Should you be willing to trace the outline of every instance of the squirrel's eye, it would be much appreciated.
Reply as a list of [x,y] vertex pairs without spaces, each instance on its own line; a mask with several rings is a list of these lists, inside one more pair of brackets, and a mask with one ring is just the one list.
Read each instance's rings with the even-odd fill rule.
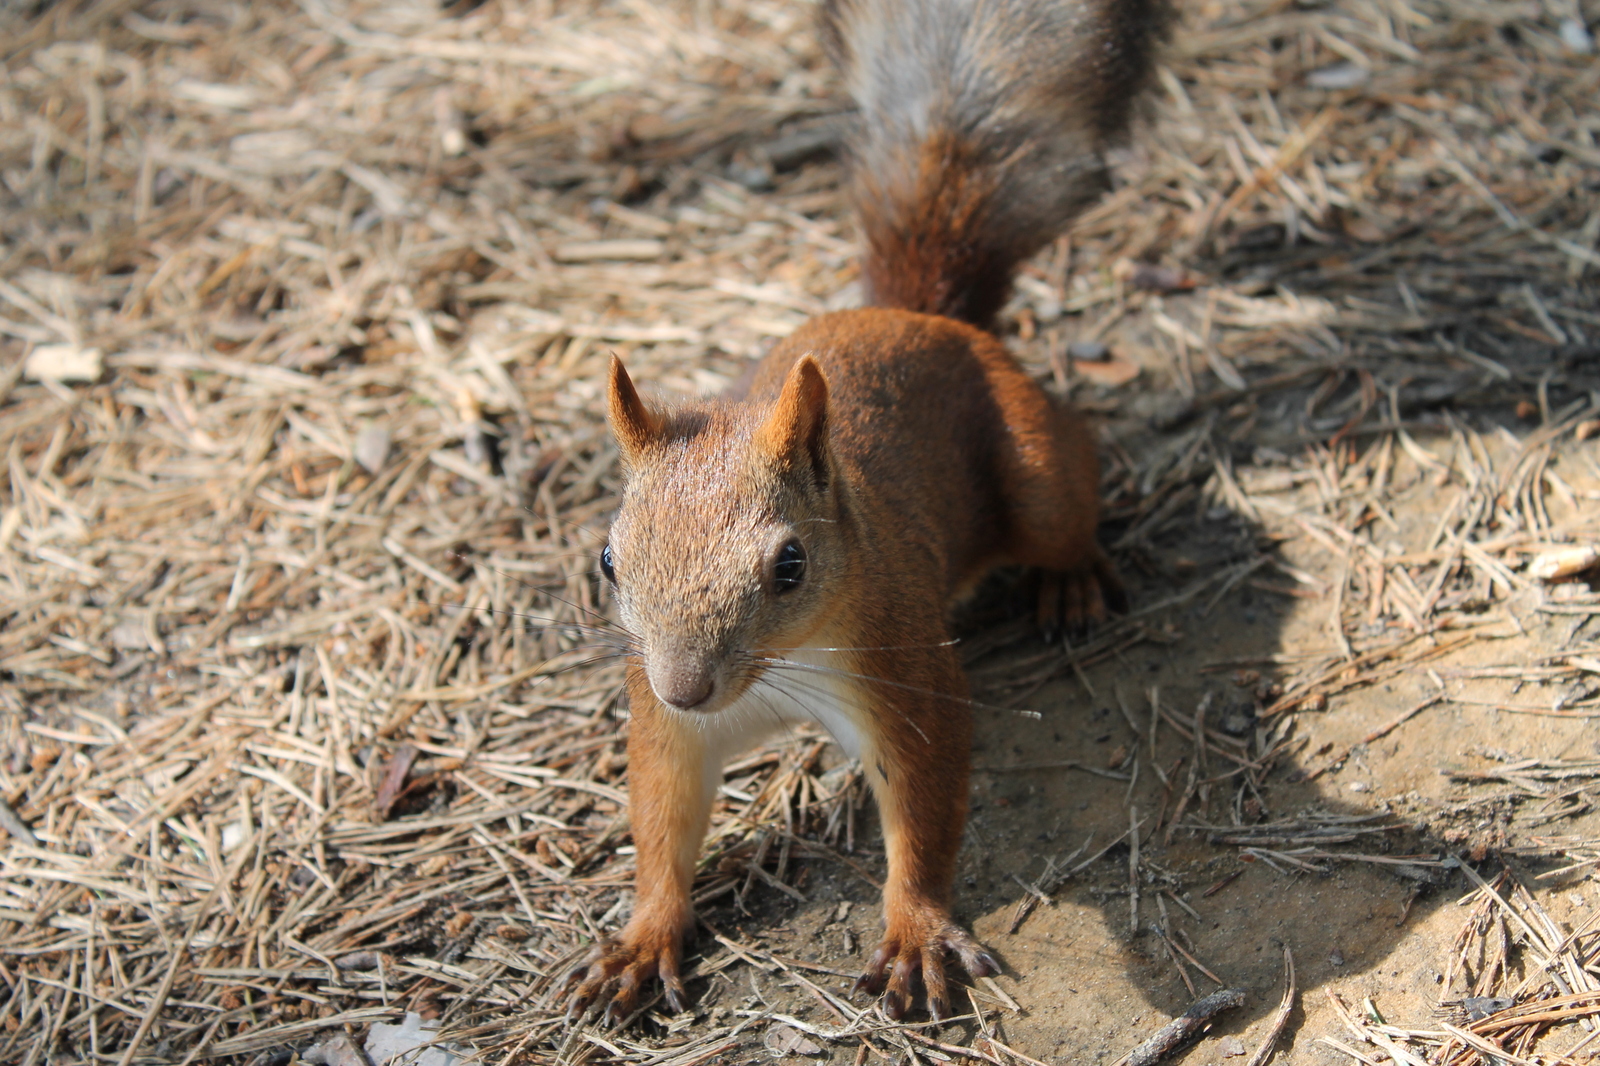
[[774,564],[774,583],[779,594],[791,591],[799,586],[804,575],[806,567],[806,554],[799,541],[790,541],[780,551]]
[[616,581],[611,545],[607,544],[603,548],[600,554],[600,566],[604,575],[609,582],[615,585]]

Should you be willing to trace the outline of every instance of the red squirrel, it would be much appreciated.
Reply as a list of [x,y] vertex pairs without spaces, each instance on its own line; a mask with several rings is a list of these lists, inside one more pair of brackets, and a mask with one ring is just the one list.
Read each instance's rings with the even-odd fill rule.
[[1098,470],[1093,437],[1080,416],[1043,392],[990,332],[1018,264],[1057,236],[1104,185],[1103,147],[1125,128],[1168,14],[1163,0],[827,0],[823,31],[860,113],[849,144],[853,199],[863,227],[866,308],[816,316],[766,355],[740,395],[663,410],[643,403],[620,360],[610,363],[608,418],[624,464],[625,490],[600,560],[629,643],[629,780],[637,898],[631,921],[572,976],[574,1014],[606,1001],[605,1020],[616,1025],[636,1011],[650,982],[659,978],[674,1012],[686,1008],[679,964],[694,927],[691,884],[724,761],[792,721],[817,721],[861,765],[879,804],[889,866],[883,896],[885,932],[859,983],[897,1019],[911,1007],[919,981],[934,1019],[950,1015],[947,954],[972,978],[999,971],[998,961],[951,918],[952,881],[966,814],[972,721],[966,686],[946,623],[947,606],[997,564],[1021,564],[1044,572],[1038,614],[1048,628],[1098,617],[1124,600],[1114,567],[1097,543]]

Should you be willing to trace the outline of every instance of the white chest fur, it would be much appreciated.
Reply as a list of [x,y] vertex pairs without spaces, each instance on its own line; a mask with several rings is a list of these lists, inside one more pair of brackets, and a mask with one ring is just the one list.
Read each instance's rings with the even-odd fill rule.
[[815,722],[834,739],[849,758],[860,758],[863,734],[858,721],[864,713],[861,685],[846,673],[851,667],[840,653],[820,647],[794,649],[783,654],[782,661],[769,665],[762,677],[733,704],[716,713],[705,726],[719,763],[752,747],[781,728],[801,722]]

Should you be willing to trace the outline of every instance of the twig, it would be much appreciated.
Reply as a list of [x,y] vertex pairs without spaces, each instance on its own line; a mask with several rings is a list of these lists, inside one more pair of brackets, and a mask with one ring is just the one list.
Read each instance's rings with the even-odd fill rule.
[[4,828],[10,835],[27,844],[36,847],[40,846],[40,841],[30,828],[4,799],[0,796],[0,828]]
[[1286,943],[1283,948],[1285,981],[1284,993],[1267,1033],[1246,1066],[1266,1066],[1294,1008],[1297,996],[1296,976],[1293,955]]
[[151,1029],[160,1017],[173,988],[179,971],[188,958],[189,948],[209,913],[211,906],[223,890],[224,883],[219,879],[196,908],[195,913],[182,939],[172,946],[165,975],[156,990],[135,1034],[130,1040],[117,1066],[130,1066]]
[[1117,1066],[1148,1066],[1159,1061],[1203,1030],[1216,1014],[1242,1006],[1247,996],[1243,989],[1224,989],[1193,1003],[1183,1014],[1169,1022],[1118,1062]]

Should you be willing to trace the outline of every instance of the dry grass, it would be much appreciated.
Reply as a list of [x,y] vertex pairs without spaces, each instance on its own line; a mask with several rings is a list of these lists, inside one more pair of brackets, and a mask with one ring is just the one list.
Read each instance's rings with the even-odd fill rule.
[[[1593,1061],[1592,1048],[1600,1034],[1593,1021],[1600,1012],[1600,984],[1592,970],[1600,948],[1595,919],[1572,931],[1563,931],[1536,898],[1508,869],[1490,883],[1466,865],[1462,867],[1476,886],[1458,905],[1472,907],[1448,959],[1442,999],[1434,1023],[1422,1028],[1389,1024],[1371,998],[1358,1013],[1331,992],[1329,996],[1355,1046],[1328,1036],[1321,1041],[1360,1062],[1420,1063],[1447,1066],[1499,1062],[1522,1066],[1532,1061],[1560,1063]],[[1564,1041],[1539,1042],[1553,1027],[1567,1024]],[[1542,1053],[1536,1061],[1528,1057],[1537,1046]],[[1449,997],[1458,982],[1463,994]],[[1527,975],[1516,981],[1519,969]]]
[[[727,1012],[643,1042],[562,1025],[555,981],[565,963],[627,911],[629,877],[619,676],[593,565],[617,479],[595,398],[610,351],[664,395],[711,392],[811,312],[852,302],[853,242],[833,159],[803,157],[842,107],[801,3],[558,2],[214,4],[96,0],[0,13],[7,56],[0,87],[0,450],[0,702],[0,1061],[237,1061],[410,1008],[438,1014],[488,1061],[694,1063],[730,1053],[754,1019]],[[1161,612],[1253,581],[1327,594],[1331,649],[1261,692],[1266,711],[1288,713],[1492,631],[1480,609],[1523,599],[1586,619],[1600,608],[1580,584],[1549,595],[1521,567],[1538,550],[1598,534],[1593,491],[1554,473],[1561,450],[1596,414],[1578,369],[1600,336],[1597,255],[1600,65],[1560,42],[1570,3],[1346,0],[1327,5],[1191,2],[1151,124],[1120,158],[1119,188],[1028,271],[1008,318],[1024,360],[1112,420],[1107,496],[1123,562],[1160,570],[1152,541],[1197,508],[1219,506],[1323,544],[1340,562],[1335,581],[1253,557],[1109,628],[1076,658],[1009,661],[1014,693],[1164,632]],[[730,768],[700,886],[701,899],[790,884],[802,854],[854,877],[856,779],[806,738]],[[816,1037],[1018,1063],[988,1014],[962,1049],[877,1021],[819,991],[839,1022]],[[1459,490],[1427,542],[1391,550],[1383,500],[1403,468]],[[1535,431],[1498,452],[1441,406],[1523,398]],[[94,384],[22,377],[25,355],[100,350],[105,374]],[[706,949],[701,975],[741,962],[801,970],[730,941]],[[1588,670],[1580,647],[1534,665],[1553,686]],[[1275,514],[1277,479],[1318,489],[1315,508]],[[1111,340],[1109,368],[1065,357],[1067,340]],[[1145,374],[1141,390],[1098,385],[1122,363]],[[1268,458],[1263,469],[1233,470],[1244,441]],[[1278,748],[1244,753],[1254,782]],[[1584,699],[1535,710],[1596,714]],[[1204,718],[1187,721],[1204,760]],[[1016,639],[1001,629],[974,652]]]

